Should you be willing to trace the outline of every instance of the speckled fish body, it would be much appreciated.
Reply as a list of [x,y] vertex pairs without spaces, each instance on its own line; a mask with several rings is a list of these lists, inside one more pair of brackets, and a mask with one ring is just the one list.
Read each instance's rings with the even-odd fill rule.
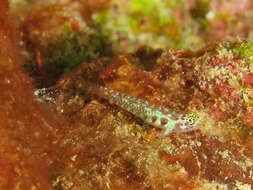
[[117,91],[103,87],[99,87],[98,93],[102,97],[108,100],[110,104],[114,104],[131,113],[137,117],[141,118],[146,123],[159,128],[164,129],[165,135],[171,133],[172,131],[177,132],[186,132],[191,131],[197,129],[195,119],[191,115],[177,114],[177,115],[170,113],[168,109],[154,104],[149,103],[149,102],[142,99],[133,97]]

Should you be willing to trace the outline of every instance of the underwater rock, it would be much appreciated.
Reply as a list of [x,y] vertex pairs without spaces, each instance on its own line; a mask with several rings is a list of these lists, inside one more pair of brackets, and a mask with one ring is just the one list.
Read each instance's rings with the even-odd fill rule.
[[[253,183],[252,102],[252,41],[227,42],[210,45],[195,53],[186,51],[172,50],[165,52],[148,50],[143,57],[141,52],[109,58],[98,59],[90,63],[84,62],[71,72],[66,74],[53,86],[48,89],[33,89],[31,79],[24,74],[18,56],[18,49],[16,45],[20,40],[16,38],[14,25],[8,18],[8,2],[3,0],[0,6],[0,20],[2,24],[0,31],[1,46],[0,55],[0,106],[0,148],[0,189],[59,189],[63,190],[106,189],[183,189],[193,190],[202,189],[250,189]],[[180,133],[171,133],[165,136],[161,130],[147,124],[135,111],[129,112],[124,105],[120,107],[108,98],[90,92],[86,82],[94,83],[94,88],[99,86],[123,93],[129,96],[144,100],[153,105],[159,105],[163,110],[168,109],[176,113],[185,113],[197,115],[200,120],[197,130]]]
[[[224,72],[234,67],[236,73],[240,73],[245,69],[247,75],[251,75],[249,57],[241,56],[234,51],[226,50],[228,43],[236,47],[244,41],[217,44],[197,53],[178,51],[171,51],[162,54],[148,71],[143,69],[142,60],[136,54],[122,55],[102,64],[103,60],[80,66],[76,71],[66,75],[53,87],[60,93],[56,99],[66,117],[70,117],[80,126],[72,130],[62,141],[62,146],[71,151],[77,160],[75,163],[82,172],[81,178],[76,175],[77,169],[71,170],[65,168],[54,182],[59,186],[67,179],[77,184],[90,183],[90,188],[110,186],[112,190],[121,187],[144,189],[148,187],[152,189],[174,189],[178,188],[191,189],[205,189],[209,187],[217,187],[225,189],[247,189],[253,184],[252,177],[252,139],[251,128],[244,122],[245,118],[238,112],[247,110],[250,106],[244,102],[245,97],[231,94],[235,90],[227,83],[232,80],[237,81],[232,72]],[[174,133],[164,136],[162,131],[146,124],[145,119],[139,120],[139,114],[128,110],[124,105],[117,106],[118,102],[110,101],[110,97],[89,94],[90,90],[87,81],[95,83],[93,88],[105,87],[162,107],[179,113],[193,113],[199,116],[198,130],[181,133]],[[68,105],[79,105],[81,97],[87,97],[87,92],[90,96],[79,108],[72,112]],[[221,117],[222,112],[217,112],[217,102],[228,110],[224,111],[225,115]],[[245,84],[244,80],[238,80],[238,84]],[[132,169],[126,169],[125,163]],[[90,164],[82,164],[84,160]],[[63,162],[68,162],[69,156]],[[247,88],[251,88],[247,82]],[[237,88],[242,90],[242,86]]]

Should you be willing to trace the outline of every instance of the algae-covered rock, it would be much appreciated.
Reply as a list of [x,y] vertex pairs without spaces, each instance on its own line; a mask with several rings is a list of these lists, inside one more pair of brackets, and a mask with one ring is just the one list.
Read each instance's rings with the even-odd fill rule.
[[[84,9],[80,5],[75,9],[71,6],[84,1],[65,1],[67,7],[61,4],[27,5],[36,7],[29,13],[24,9],[19,15],[26,15],[15,30],[15,23],[9,21],[8,4],[7,0],[0,3],[0,18],[2,25],[0,33],[0,90],[0,189],[86,190],[93,189],[184,189],[192,190],[221,189],[250,189],[253,184],[253,147],[252,128],[253,118],[252,101],[253,95],[252,42],[248,40],[236,40],[210,44],[198,51],[152,49],[143,45],[137,52],[93,60],[98,57],[97,52],[106,55],[100,33],[87,30],[88,25],[83,26],[79,19],[84,18]],[[146,123],[144,117],[127,111],[126,106],[116,106],[110,97],[99,94],[99,86],[117,92],[133,100],[137,108],[139,99],[141,106],[156,105],[148,111],[154,112],[167,109],[175,121],[184,119],[175,117],[179,113],[191,115],[198,120],[195,130],[174,131],[167,135],[160,129]],[[29,78],[23,71],[23,65],[19,59],[19,50],[23,55],[23,61],[34,60],[34,68],[40,77]],[[146,2],[148,19],[155,19],[150,14],[155,1],[132,1],[142,17],[145,12],[139,8]],[[197,8],[208,5],[204,11],[195,17],[200,23],[212,7],[208,0],[202,5],[199,1]],[[58,73],[70,70],[58,79],[55,84],[43,82],[50,70],[52,77],[59,77]],[[51,88],[35,89],[32,85],[32,78],[41,84],[48,84]],[[159,16],[158,11],[154,10],[154,17],[160,18],[160,25],[168,22]],[[83,55],[90,58],[77,66]],[[64,64],[51,70],[52,63]],[[75,15],[73,10],[82,10],[79,17]],[[168,7],[179,6],[173,0]],[[20,31],[22,40],[16,37],[16,31]],[[92,22],[89,9],[87,24]],[[91,6],[100,7],[92,2],[86,8]],[[90,50],[85,51],[80,47],[86,47]],[[16,47],[21,44],[21,51]],[[98,52],[95,47],[102,47]],[[193,8],[192,13],[198,11]]]
[[[72,156],[76,159],[74,170],[64,167],[53,181],[54,186],[65,188],[65,183],[78,184],[89,184],[89,190],[96,187],[105,188],[108,184],[112,189],[122,187],[143,189],[147,187],[155,189],[169,188],[202,189],[216,187],[227,189],[231,188],[248,189],[253,182],[251,174],[252,170],[252,147],[251,106],[245,103],[245,96],[241,92],[246,90],[244,86],[246,80],[239,77],[241,72],[246,72],[248,76],[252,73],[249,69],[250,61],[249,57],[244,57],[227,47],[234,44],[243,45],[246,41],[223,42],[208,47],[198,52],[170,51],[154,57],[153,66],[145,70],[145,60],[138,53],[119,56],[110,61],[111,64],[102,64],[102,60],[85,65],[81,65],[77,71],[64,76],[54,87],[59,93],[56,99],[66,117],[79,118],[74,120],[81,125],[76,129],[71,130],[62,140],[62,147],[73,152]],[[146,124],[136,116],[110,103],[110,100],[92,96],[76,111],[79,104],[76,100],[84,95],[87,89],[86,80],[98,84],[95,78],[99,78],[99,84],[137,98],[143,99],[149,103],[155,104],[173,111],[197,114],[200,119],[197,130],[183,133],[173,133],[167,136],[163,135],[162,131]],[[63,163],[70,162],[67,153]],[[251,84],[246,82],[248,90],[252,88]],[[97,77],[92,79],[88,73]],[[82,188],[82,185],[72,187]],[[79,171],[81,176],[75,175]],[[88,165],[82,164],[85,160]],[[73,109],[68,109],[70,105]],[[89,171],[87,175],[84,171]],[[73,107],[76,103],[77,107]]]
[[23,13],[18,21],[19,27],[21,33],[22,41],[21,45],[23,50],[22,54],[21,54],[24,60],[26,69],[36,80],[35,82],[36,86],[44,87],[52,85],[60,75],[71,70],[84,61],[88,62],[97,58],[107,56],[112,56],[113,53],[110,46],[110,37],[100,29],[98,25],[88,25],[88,22],[83,18],[79,9],[77,8],[75,3],[60,1],[57,3],[39,3],[30,6],[31,11],[27,13]]

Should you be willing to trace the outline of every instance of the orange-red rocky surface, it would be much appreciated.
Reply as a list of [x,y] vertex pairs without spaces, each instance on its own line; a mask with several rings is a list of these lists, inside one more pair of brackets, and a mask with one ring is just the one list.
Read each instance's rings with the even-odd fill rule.
[[[83,64],[74,72],[63,77],[53,89],[58,93],[54,97],[59,110],[77,126],[69,131],[68,135],[63,138],[61,145],[65,152],[63,158],[65,165],[59,173],[54,183],[56,187],[80,189],[84,188],[115,189],[121,188],[134,189],[250,189],[253,183],[252,176],[252,138],[251,129],[243,123],[243,118],[239,115],[235,116],[233,111],[227,111],[223,120],[212,112],[219,108],[212,102],[219,102],[228,106],[233,99],[226,98],[227,90],[221,91],[219,95],[210,93],[207,89],[202,87],[203,79],[202,75],[210,76],[204,72],[204,67],[211,69],[214,61],[220,64],[225,68],[237,64],[238,59],[234,58],[227,65],[227,58],[222,59],[218,58],[220,52],[219,45],[194,54],[185,52],[173,51],[163,54],[150,51],[148,60],[143,49],[132,55],[119,56],[113,60],[99,60],[90,64]],[[198,130],[192,132],[163,136],[161,131],[146,125],[133,115],[95,96],[91,96],[87,90],[86,81],[94,82],[125,93],[180,112],[196,112],[201,119]],[[240,111],[247,110],[247,105],[243,103],[243,97],[239,95],[236,107],[240,106]],[[213,83],[209,78],[210,86],[214,88]],[[244,66],[250,63],[246,61]]]
[[205,16],[209,21],[210,27],[206,33],[205,32],[201,33],[205,36],[206,40],[213,40],[223,41],[232,37],[240,36],[241,37],[252,39],[251,35],[252,27],[251,23],[252,17],[251,15],[253,3],[249,0],[235,0],[231,1],[223,0],[216,1],[210,1],[210,7],[209,13]]
[[[171,51],[163,54],[159,51],[141,49],[136,54],[119,56],[114,59],[100,59],[89,64],[84,63],[74,71],[62,77],[53,88],[34,92],[39,96],[35,98],[31,84],[30,79],[22,73],[17,56],[16,40],[13,26],[8,19],[8,2],[3,0],[0,6],[0,41],[1,45],[0,58],[0,128],[0,189],[45,190],[50,189],[65,190],[112,189],[166,189],[170,190],[179,189],[189,190],[226,189],[238,189],[242,190],[251,189],[253,184],[253,152],[252,129],[249,121],[252,117],[251,104],[251,95],[252,85],[249,79],[252,75],[249,59],[236,57],[224,46],[218,45],[194,54],[189,52]],[[196,113],[200,119],[198,130],[185,133],[174,133],[167,136],[162,135],[162,131],[146,125],[143,121],[103,99],[99,98],[87,91],[87,81],[108,87],[179,112]],[[244,72],[242,79],[235,74]],[[244,118],[243,113],[247,113],[248,120]],[[218,77],[216,71],[221,72]]]
[[43,190],[48,189],[53,189],[50,182],[51,166],[58,158],[56,152],[57,152],[56,145],[58,131],[65,124],[56,115],[51,113],[47,106],[37,104],[34,98],[30,79],[24,74],[17,56],[18,52],[17,47],[18,40],[16,37],[15,29],[13,23],[10,21],[8,11],[8,1],[4,0],[0,4],[0,21],[1,25],[0,32],[0,42],[1,46],[0,51],[0,137],[0,189],[5,190],[9,190],[14,189],[18,190],[39,189]]

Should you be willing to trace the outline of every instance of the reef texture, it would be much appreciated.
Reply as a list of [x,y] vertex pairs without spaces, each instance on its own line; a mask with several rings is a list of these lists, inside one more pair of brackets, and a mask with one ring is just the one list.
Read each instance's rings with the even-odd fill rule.
[[30,79],[22,72],[22,68],[18,56],[18,50],[17,45],[18,39],[15,31],[18,31],[14,27],[14,23],[9,20],[8,7],[8,1],[3,0],[0,4],[0,21],[1,25],[0,32],[0,42],[1,46],[0,51],[0,138],[0,189],[5,190],[26,190],[30,189],[43,190],[48,190],[53,189],[49,179],[51,174],[50,170],[51,164],[57,160],[56,153],[57,136],[60,136],[59,130],[66,125],[63,118],[56,114],[52,114],[49,108],[46,104],[41,105],[36,102],[33,95],[33,90]]
[[21,54],[26,71],[33,77],[34,85],[39,88],[48,87],[54,84],[61,74],[68,72],[84,61],[89,62],[101,57],[132,52],[143,46],[166,49],[175,48],[179,49],[184,48],[192,50],[198,50],[206,43],[210,42],[230,39],[232,37],[242,37],[246,39],[252,39],[252,0],[235,0],[231,1],[223,0],[127,0],[60,0],[56,1],[48,0],[41,1],[35,0],[10,0],[11,13],[14,15],[15,20],[18,25],[18,30],[21,35],[21,40],[19,43],[22,49]]
[[101,24],[102,29],[111,33],[114,51],[125,52],[131,52],[139,48],[137,46],[146,45],[155,48],[161,48],[165,49],[174,48],[184,48],[197,50],[207,42],[220,41],[226,40],[230,38],[239,36],[245,38],[252,39],[252,7],[253,5],[251,0],[235,0],[231,1],[225,0],[131,0],[127,1],[123,0],[112,0],[109,9],[97,13],[94,17],[94,22]]
[[[15,34],[14,24],[8,19],[8,2],[3,0],[0,4],[0,42],[1,46],[0,53],[0,171],[0,189],[9,190],[82,190],[105,189],[113,190],[122,189],[158,189],[211,190],[215,189],[232,190],[236,189],[243,190],[252,189],[253,181],[253,112],[252,108],[253,96],[252,41],[240,41],[220,43],[208,46],[195,53],[184,51],[170,51],[164,52],[147,48],[139,49],[136,53],[118,56],[114,58],[101,58],[90,63],[84,62],[72,72],[64,75],[53,87],[34,90],[31,84],[31,79],[24,74],[19,60],[17,56],[18,50],[16,46],[19,41]],[[122,106],[118,106],[111,102],[109,97],[102,97],[95,93],[97,86],[115,90],[130,96],[144,100],[151,104],[155,104],[178,113],[192,113],[199,117],[198,130],[181,133],[171,133],[165,136],[161,130],[146,124],[144,119],[134,112],[130,113]],[[88,88],[87,82],[95,84],[92,91]]]
[[[248,78],[252,74],[250,58],[237,52],[242,52],[248,42],[240,41],[240,42],[217,44],[196,53],[177,51],[170,51],[158,56],[148,57],[153,64],[146,62],[141,50],[135,54],[120,56],[112,60],[101,60],[88,64],[82,64],[75,72],[65,75],[51,90],[58,93],[52,96],[54,103],[64,116],[72,121],[74,126],[62,140],[61,147],[64,151],[60,168],[53,181],[53,187],[68,189],[116,189],[121,188],[134,189],[251,189],[253,182],[252,174],[253,170],[252,139],[252,114],[251,105],[246,102],[251,100],[250,93],[245,94],[244,91],[251,92],[252,86]],[[147,124],[138,118],[138,114],[131,114],[122,106],[118,107],[107,97],[101,98],[90,94],[86,82],[89,81],[100,85],[146,101],[177,112],[196,113],[201,120],[198,124],[199,130],[182,133],[175,133],[165,136],[162,131]],[[235,78],[236,73],[247,77]],[[250,55],[250,49],[246,50]]]
[[35,86],[40,87],[47,87],[53,85],[60,75],[71,70],[84,61],[90,61],[105,56],[111,56],[112,52],[108,41],[109,37],[97,26],[93,25],[88,25],[90,22],[90,14],[101,9],[105,9],[107,4],[111,1],[86,1],[70,1],[62,0],[57,2],[47,1],[35,1],[32,3],[26,5],[26,11],[20,12],[16,10],[14,5],[18,6],[18,4],[12,1],[12,14],[20,19],[16,19],[21,37],[20,46],[22,50],[21,53],[26,71],[33,77]]

